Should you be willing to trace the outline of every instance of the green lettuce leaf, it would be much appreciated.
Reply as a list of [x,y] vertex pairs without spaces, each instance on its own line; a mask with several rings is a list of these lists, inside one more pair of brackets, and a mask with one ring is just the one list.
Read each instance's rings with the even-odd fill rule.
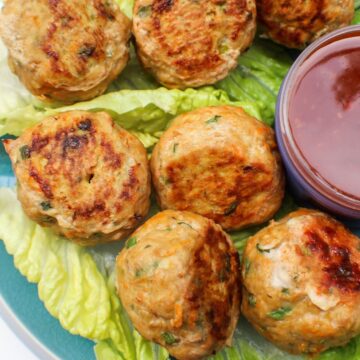
[[152,77],[152,76],[149,72],[145,71],[143,67],[140,64],[137,58],[134,46],[132,43],[130,46],[130,59],[124,71],[120,74],[116,80],[112,82],[112,83],[107,90],[107,92],[111,92],[128,89],[137,90],[143,90],[156,89],[162,86]]
[[354,19],[353,17],[352,23],[353,25],[360,24],[360,0],[356,2],[357,4],[356,3],[357,7],[357,10],[355,12]]
[[[60,321],[61,325],[72,333],[77,334],[93,339],[105,339],[109,337],[109,322],[111,322],[111,314],[110,294],[105,280],[98,270],[96,264],[92,258],[84,249],[57,236],[50,231],[37,225],[25,216],[13,190],[3,187],[0,191],[0,238],[4,241],[7,252],[13,256],[15,265],[19,270],[29,281],[38,283],[39,297],[43,300],[48,311]],[[103,305],[99,308],[99,302]]]
[[178,90],[169,90],[162,88],[155,90],[123,90],[106,94],[89,101],[77,103],[70,106],[55,108],[55,109],[29,105],[17,109],[7,114],[5,118],[0,119],[0,136],[6,134],[19,135],[26,129],[36,124],[46,117],[61,112],[73,110],[102,111],[107,111],[117,123],[126,129],[132,131],[143,141],[145,146],[149,147],[153,145],[168,125],[171,119],[180,114],[186,112],[202,107],[220,105],[228,105],[240,106],[251,115],[260,118],[260,113],[258,107],[254,104],[248,101],[240,102],[234,102],[230,100],[225,92],[208,87],[200,90],[188,89],[184,91]]
[[117,2],[120,8],[123,12],[128,18],[132,19],[132,14],[134,2],[134,0],[115,0],[116,4]]
[[282,81],[286,75],[292,63],[292,59],[284,48],[270,41],[258,38],[246,53],[239,57],[237,68],[229,74],[229,76],[215,85],[217,88],[225,90],[233,101],[249,101],[256,102],[260,108],[261,118],[269,124],[272,125],[274,121],[276,100]]
[[343,347],[336,348],[330,349],[323,353],[318,357],[318,360],[359,360],[360,358],[360,336],[359,336],[350,341],[350,342],[347,346]]

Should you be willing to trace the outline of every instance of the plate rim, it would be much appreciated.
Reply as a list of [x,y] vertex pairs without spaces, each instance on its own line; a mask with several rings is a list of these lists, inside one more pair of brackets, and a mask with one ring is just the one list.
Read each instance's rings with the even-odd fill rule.
[[24,323],[19,320],[19,319],[4,299],[1,293],[0,296],[0,316],[16,337],[35,355],[41,360],[62,360],[57,356],[43,343],[34,336]]

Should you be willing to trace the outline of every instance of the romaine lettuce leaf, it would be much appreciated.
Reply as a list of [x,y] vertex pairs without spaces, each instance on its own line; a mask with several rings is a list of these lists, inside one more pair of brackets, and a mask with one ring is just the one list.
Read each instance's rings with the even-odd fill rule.
[[360,0],[355,2],[358,4],[355,4],[357,10],[355,12],[354,19],[353,17],[352,23],[353,25],[360,24]]
[[128,17],[131,19],[132,18],[132,14],[134,2],[134,0],[115,0],[116,4],[117,2],[120,8],[124,13]]
[[258,38],[247,52],[239,57],[237,68],[229,74],[229,76],[215,85],[215,87],[225,90],[232,100],[241,101],[249,101],[256,102],[260,108],[261,118],[269,124],[273,124],[274,120],[277,95],[281,85],[282,81],[286,75],[292,63],[292,59],[284,48],[268,40]]
[[323,353],[318,357],[318,360],[359,360],[360,358],[360,336],[359,336],[351,340],[349,344],[343,347],[336,348],[330,349]]
[[57,236],[49,230],[41,227],[27,218],[16,198],[15,192],[7,188],[1,188],[0,193],[0,237],[4,242],[8,253],[14,256],[15,265],[23,275],[27,277],[28,281],[39,283],[39,297],[44,301],[48,311],[60,321],[61,325],[72,333],[81,335],[93,339],[105,339],[109,337],[109,323],[111,319],[111,314],[110,294],[105,280],[98,270],[92,257],[82,248]]
[[143,67],[140,64],[137,58],[134,46],[132,43],[130,46],[130,59],[124,71],[120,74],[116,80],[112,82],[112,83],[107,90],[107,92],[112,92],[125,89],[140,90],[156,89],[162,86],[152,77],[152,76],[149,72],[145,71]]
[[199,90],[188,89],[184,91],[178,90],[168,90],[164,88],[160,88],[155,90],[123,90],[106,94],[89,101],[77,103],[73,105],[53,109],[30,105],[19,108],[7,114],[5,118],[0,119],[0,136],[6,134],[19,135],[26,129],[36,124],[46,117],[61,112],[73,110],[99,111],[101,110],[109,112],[117,123],[126,129],[131,130],[144,142],[145,146],[151,146],[166,128],[170,120],[182,113],[187,112],[200,107],[220,105],[229,105],[240,106],[247,112],[255,117],[260,118],[259,110],[257,106],[249,101],[239,102],[231,102],[224,91],[214,89],[210,87]]

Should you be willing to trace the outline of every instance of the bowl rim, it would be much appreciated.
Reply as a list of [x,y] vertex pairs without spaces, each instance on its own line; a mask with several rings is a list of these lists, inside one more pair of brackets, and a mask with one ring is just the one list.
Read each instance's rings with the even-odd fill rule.
[[343,39],[347,35],[358,34],[360,43],[360,25],[352,25],[336,30],[318,39],[310,45],[300,54],[291,67],[282,84],[277,100],[275,125],[277,137],[280,149],[285,157],[285,163],[295,169],[295,176],[298,182],[315,198],[326,207],[335,208],[334,211],[341,214],[345,211],[349,217],[360,218],[360,199],[353,197],[349,194],[343,192],[331,185],[323,178],[315,172],[302,154],[292,135],[288,114],[289,104],[293,94],[293,89],[298,80],[297,75],[302,65],[315,53],[320,49],[337,41]]

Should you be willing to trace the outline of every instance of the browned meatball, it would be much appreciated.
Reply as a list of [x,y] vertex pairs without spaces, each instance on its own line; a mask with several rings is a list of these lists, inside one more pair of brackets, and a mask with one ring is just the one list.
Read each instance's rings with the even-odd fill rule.
[[207,84],[211,84],[225,77],[237,64],[237,59],[240,54],[249,47],[255,34],[256,22],[256,9],[255,0],[136,0],[134,8],[134,20],[133,31],[136,39],[138,55],[145,68],[151,71],[158,81],[168,87],[175,88],[197,87]]
[[227,229],[238,229],[255,224],[262,223],[271,218],[280,207],[284,192],[284,176],[273,130],[265,124],[246,114],[241,108],[228,106],[202,108],[182,115],[175,119],[171,126],[163,135],[153,151],[151,162],[153,180],[159,203],[162,209],[171,209],[191,211],[212,219]]
[[240,306],[240,276],[238,255],[228,235],[212,221],[195,214],[168,210],[157,214],[138,229],[127,242],[117,259],[117,279],[118,291],[123,304],[135,327],[145,338],[156,342],[167,348],[171,355],[183,360],[199,359],[212,354],[226,345],[230,345],[239,316]]
[[303,48],[307,45],[321,36],[334,30],[350,24],[354,14],[354,0],[307,0],[303,1],[293,0],[257,0],[258,16],[261,22],[265,27],[266,34],[272,39],[277,42],[291,48]]
[[343,225],[321,212],[303,209],[295,212],[278,222],[273,222],[250,239],[245,249],[242,268],[243,290],[242,312],[261,334],[278,346],[292,353],[318,353],[331,347],[344,345],[352,338],[360,334],[360,239],[345,229]]
[[102,242],[118,240],[129,234],[147,213],[150,205],[150,178],[146,150],[137,138],[115,124],[106,112],[93,113],[81,111],[74,111],[56,115],[46,119],[41,123],[23,133],[17,140],[4,140],[5,147],[11,159],[18,182],[18,196],[26,213],[30,218],[44,226],[47,226],[83,245],[92,245]]
[[63,0],[6,0],[0,16],[0,34],[9,51],[9,64],[12,70],[32,93],[40,98],[72,102],[93,98],[103,93],[109,84],[121,71],[125,66],[128,60],[128,42],[130,35],[130,22],[113,0],[79,0],[75,1]]

